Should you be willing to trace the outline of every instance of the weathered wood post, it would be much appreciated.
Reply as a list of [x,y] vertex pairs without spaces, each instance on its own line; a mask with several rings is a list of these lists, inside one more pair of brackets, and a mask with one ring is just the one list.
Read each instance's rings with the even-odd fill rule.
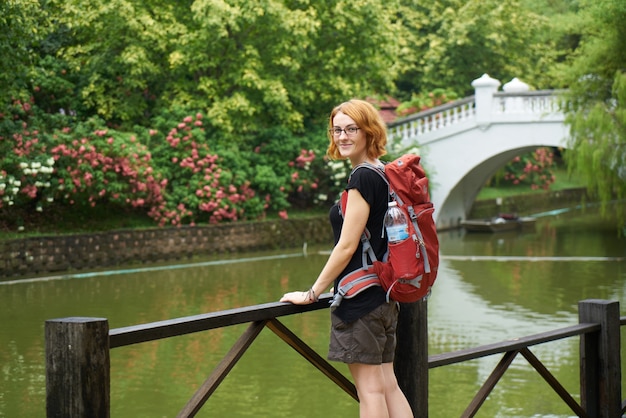
[[592,299],[579,301],[579,323],[598,323],[602,326],[599,332],[588,334],[582,334],[580,342],[580,369],[581,405],[590,418],[621,418],[621,377],[620,354],[620,323],[619,302],[615,301],[597,300]]
[[423,300],[412,304],[400,304],[400,310],[398,323],[396,357],[394,368],[399,384],[409,402],[415,417],[428,418],[428,354],[427,301]]
[[46,364],[46,414],[48,418],[56,417],[71,418],[75,417],[110,418],[110,377],[109,332],[108,320],[101,318],[93,318],[73,317],[49,320],[45,324]]

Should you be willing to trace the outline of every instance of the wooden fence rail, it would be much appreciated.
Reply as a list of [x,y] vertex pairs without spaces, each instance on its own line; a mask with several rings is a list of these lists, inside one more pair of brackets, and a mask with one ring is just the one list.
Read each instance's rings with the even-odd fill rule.
[[[415,416],[428,417],[428,369],[476,359],[487,356],[502,354],[502,359],[461,416],[473,417],[479,409],[517,354],[521,354],[549,384],[577,416],[589,418],[619,418],[626,410],[621,398],[620,326],[626,324],[626,317],[619,317],[619,301],[586,300],[579,302],[579,324],[530,336],[428,357],[427,336],[426,301],[402,306],[398,331],[398,347],[395,366],[399,382],[409,401]],[[197,413],[263,329],[267,327],[358,402],[358,397],[353,384],[277,319],[282,316],[328,308],[331,295],[326,293],[315,304],[300,306],[277,302],[109,330],[107,319],[74,317],[48,320],[45,325],[46,351],[46,417],[110,417],[110,349],[118,347],[246,323],[250,325],[205,382],[200,387],[180,412],[178,417],[192,417]],[[530,350],[532,346],[575,336],[580,336],[580,404],[573,398]]]

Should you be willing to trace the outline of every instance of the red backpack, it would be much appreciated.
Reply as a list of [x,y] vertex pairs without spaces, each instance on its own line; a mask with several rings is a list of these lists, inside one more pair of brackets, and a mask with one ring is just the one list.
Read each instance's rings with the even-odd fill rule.
[[[434,210],[428,191],[428,179],[420,163],[420,156],[407,154],[385,165],[384,169],[367,163],[355,167],[353,171],[360,167],[366,167],[373,170],[381,176],[388,185],[391,200],[395,200],[409,221],[409,238],[399,243],[388,245],[388,250],[382,261],[377,260],[369,241],[369,230],[365,230],[361,238],[363,245],[363,267],[350,273],[341,279],[333,301],[332,306],[338,306],[343,298],[351,298],[363,290],[379,284],[387,293],[387,299],[405,303],[416,302],[428,296],[436,279],[439,260],[439,245],[435,222],[432,215]],[[343,191],[339,209],[347,207],[347,191]],[[410,275],[400,274],[401,271],[406,272],[408,267]],[[366,262],[369,256],[371,263]]]

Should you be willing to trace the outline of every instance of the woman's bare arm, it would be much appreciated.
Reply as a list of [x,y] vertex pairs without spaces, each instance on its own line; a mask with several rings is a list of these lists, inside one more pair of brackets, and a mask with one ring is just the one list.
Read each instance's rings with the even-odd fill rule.
[[333,249],[326,263],[315,282],[312,286],[310,291],[299,291],[287,293],[279,300],[283,302],[290,302],[296,304],[306,304],[311,303],[322,293],[329,288],[337,276],[345,269],[358,246],[361,236],[365,229],[366,223],[369,216],[370,208],[368,204],[357,189],[350,189],[348,192],[348,202],[347,207],[344,212],[344,221],[339,240]]

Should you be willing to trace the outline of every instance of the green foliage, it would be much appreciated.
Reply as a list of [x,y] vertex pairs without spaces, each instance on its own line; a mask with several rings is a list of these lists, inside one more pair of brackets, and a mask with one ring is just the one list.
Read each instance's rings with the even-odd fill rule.
[[590,192],[602,201],[603,214],[607,210],[609,202],[615,199],[622,201],[622,205],[615,205],[621,228],[626,220],[626,211],[622,200],[626,197],[626,73],[626,28],[623,23],[626,18],[626,5],[623,1],[609,0],[601,2],[583,1],[579,15],[581,43],[574,56],[562,68],[569,83],[569,92],[566,98],[569,105],[567,122],[570,126],[570,152],[566,155],[570,170],[580,172]]
[[38,44],[45,35],[47,28],[46,20],[47,16],[47,10],[44,3],[36,0],[3,0],[0,5],[0,106],[8,105],[15,99],[28,97],[28,76],[33,64],[38,59],[36,48]]
[[56,131],[50,122],[70,122],[69,118],[58,117],[53,119],[38,117],[33,104],[16,101],[10,110],[0,118],[0,148],[6,157],[0,163],[0,209],[6,222],[19,224],[35,212],[41,212],[53,205],[66,204],[71,206],[88,207],[104,202],[131,207],[142,206],[158,198],[158,185],[154,185],[148,154],[143,146],[130,134],[116,132],[108,133],[102,121],[94,119],[71,127],[67,125]]
[[284,128],[275,128],[264,131],[255,137],[247,141],[246,146],[235,153],[226,154],[231,156],[228,162],[228,167],[239,167],[251,181],[251,186],[267,203],[267,208],[274,211],[292,208],[309,208],[315,205],[325,205],[334,201],[343,183],[337,184],[333,179],[338,171],[346,175],[343,162],[330,165],[325,155],[328,144],[325,127],[311,128],[304,134],[294,135]]
[[154,159],[154,169],[160,180],[160,191],[162,199],[152,206],[149,213],[160,225],[172,225],[193,224],[201,222],[214,223],[244,219],[255,213],[249,202],[255,195],[255,191],[250,188],[250,183],[227,166],[219,155],[209,148],[205,135],[204,117],[200,112],[193,116],[189,115],[165,131],[151,130],[147,133],[154,137],[150,139],[150,147],[153,151]]
[[411,99],[408,101],[401,103],[396,110],[396,113],[400,116],[405,116],[410,114],[420,112],[455,100],[459,97],[454,92],[443,88],[437,88],[430,92],[426,93],[412,94]]
[[485,72],[501,80],[509,80],[515,77],[522,77],[528,84],[544,86],[550,82],[544,77],[553,60],[554,41],[547,36],[550,21],[523,5],[519,0],[448,0],[430,3],[419,8],[422,13],[412,13],[411,23],[408,27],[412,34],[412,43],[408,45],[412,52],[412,65],[406,68],[396,84],[404,91],[425,92],[438,88],[445,88],[463,96],[473,94],[471,82]]
[[[615,199],[619,201],[626,198],[626,73],[618,73],[615,78],[614,89],[614,102],[596,101],[569,115],[568,120],[570,127],[572,151],[568,153],[568,163],[571,171],[580,172],[589,191],[601,200],[603,212],[608,208],[608,203]],[[621,215],[618,220],[622,222],[626,221],[623,205],[617,209]]]
[[50,152],[56,161],[55,180],[59,193],[57,197],[72,205],[76,204],[94,206],[100,203],[114,203],[121,206],[142,207],[156,203],[161,200],[159,184],[153,174],[153,169],[150,163],[151,156],[146,147],[138,141],[135,135],[115,131],[106,128],[103,121],[93,118],[72,128],[66,127],[52,135]]
[[74,78],[82,104],[89,112],[96,113],[110,122],[128,127],[136,124],[147,126],[149,118],[172,106],[193,109],[207,115],[207,123],[234,141],[276,126],[284,126],[293,131],[301,131],[308,120],[320,118],[335,103],[353,96],[361,97],[374,90],[387,90],[391,87],[396,65],[397,48],[394,39],[401,29],[395,22],[393,3],[385,5],[374,0],[328,2],[292,2],[272,0],[259,3],[245,0],[179,2],[114,0],[104,3],[98,0],[66,0],[56,2],[59,23],[56,35],[65,39],[58,53],[71,69],[67,76]]
[[428,108],[473,92],[469,83],[485,71],[503,81],[517,76],[537,88],[570,87],[571,111],[573,167],[589,166],[590,186],[604,196],[624,196],[624,167],[623,75],[626,64],[625,8],[622,0],[590,1],[448,0],[419,4],[411,0],[349,0],[327,1],[269,0],[257,3],[244,0],[145,1],[119,0],[8,0],[0,4],[0,149],[4,157],[0,163],[2,214],[13,218],[56,205],[86,209],[105,205],[146,211],[162,225],[263,218],[268,210],[287,214],[286,209],[328,205],[342,187],[348,171],[345,162],[327,162],[325,120],[333,105],[353,97],[395,96],[404,101],[399,111]]
[[80,99],[74,94],[77,88],[73,80],[67,76],[68,72],[68,67],[67,63],[57,58],[50,55],[45,55],[38,63],[38,65],[32,68],[30,74],[30,79],[32,86],[32,96],[36,101],[39,108],[43,111],[49,114],[61,113],[76,116],[77,114],[86,115]]
[[51,37],[57,38],[58,48],[55,52],[68,66],[67,78],[74,79],[81,104],[87,112],[96,114],[115,125],[145,121],[151,114],[167,76],[167,61],[169,41],[179,37],[182,29],[176,21],[172,7],[166,7],[158,1],[140,3],[123,0],[115,0],[104,2],[93,0],[67,1],[55,1],[55,30]]
[[[104,122],[97,118],[69,125],[73,118],[61,115],[49,120],[38,116],[34,103],[16,101],[8,113],[2,115],[0,122],[0,150],[9,156],[0,163],[0,210],[4,215],[4,224],[19,225],[39,212],[64,206],[86,213],[103,205],[135,213],[141,209],[161,226],[232,221],[264,217],[268,209],[287,217],[287,209],[291,207],[307,208],[332,201],[343,185],[338,176],[328,176],[328,164],[324,156],[327,145],[325,130],[320,128],[302,136],[295,136],[284,128],[277,128],[246,139],[246,147],[236,147],[206,128],[202,113],[181,117],[183,109],[176,109],[158,118],[156,128],[145,129],[137,128],[137,134],[121,132],[106,127]],[[342,181],[346,175],[343,164],[337,164]],[[47,127],[44,132],[37,129],[38,125]]]

